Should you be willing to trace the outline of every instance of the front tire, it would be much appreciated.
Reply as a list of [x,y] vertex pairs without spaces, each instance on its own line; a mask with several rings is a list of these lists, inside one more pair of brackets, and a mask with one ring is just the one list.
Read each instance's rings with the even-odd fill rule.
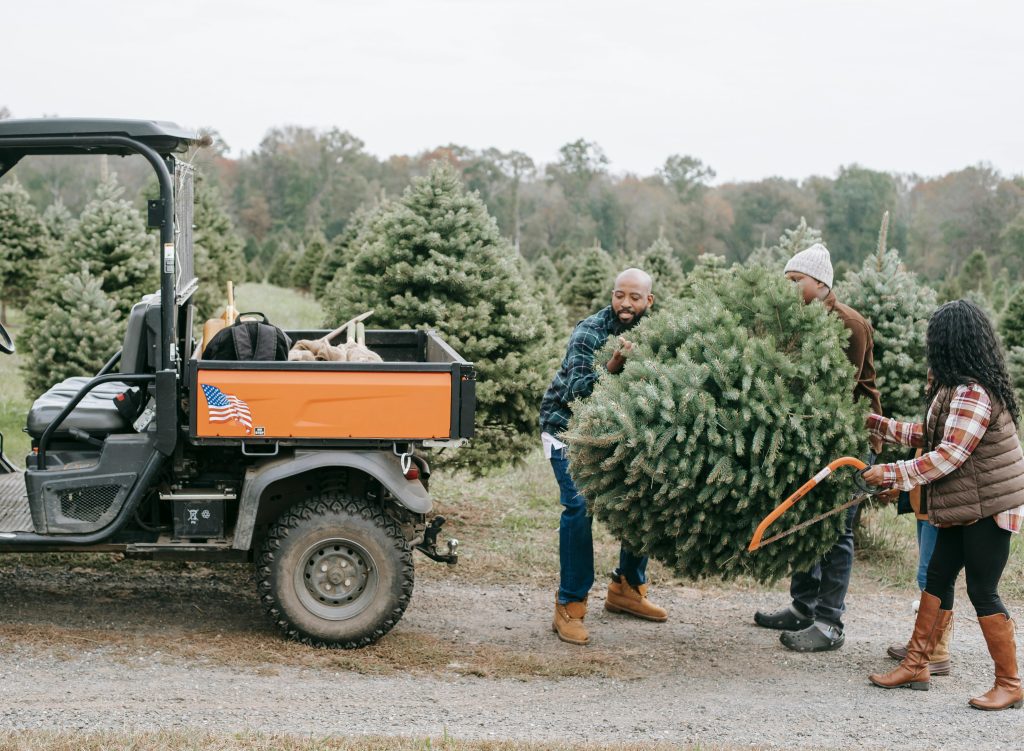
[[317,647],[359,648],[378,641],[400,620],[411,598],[414,581],[413,554],[397,523],[368,501],[328,492],[296,504],[272,524],[257,561],[258,586],[264,611],[289,638]]

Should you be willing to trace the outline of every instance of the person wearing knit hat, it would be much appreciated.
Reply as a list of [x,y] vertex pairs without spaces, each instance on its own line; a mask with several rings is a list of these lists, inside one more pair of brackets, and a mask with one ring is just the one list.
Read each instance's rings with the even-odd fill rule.
[[[791,580],[791,605],[774,612],[756,612],[754,618],[756,624],[766,628],[782,630],[780,640],[785,647],[800,652],[815,652],[835,650],[843,645],[845,638],[842,618],[854,557],[853,525],[857,507],[853,506],[847,512],[844,530],[835,544],[811,571],[795,573]],[[873,363],[873,331],[869,322],[855,310],[839,302],[832,290],[834,275],[829,252],[823,244],[816,243],[794,255],[785,266],[784,275],[797,286],[806,304],[820,303],[832,314],[838,316],[850,333],[845,354],[855,368],[854,397],[867,399],[873,411],[881,408],[879,393],[874,383],[875,375]],[[868,465],[880,448],[880,442],[874,439]]]
[[834,274],[828,249],[821,243],[816,243],[808,248],[799,252],[791,258],[785,267],[784,272],[789,278],[790,273],[797,273],[811,278],[825,286],[826,292],[832,288]]

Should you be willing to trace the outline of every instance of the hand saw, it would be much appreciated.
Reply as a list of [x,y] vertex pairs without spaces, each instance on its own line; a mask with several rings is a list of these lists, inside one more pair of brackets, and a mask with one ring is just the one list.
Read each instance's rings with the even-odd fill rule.
[[[855,457],[842,457],[830,463],[773,510],[758,526],[748,546],[748,552],[752,552],[770,543],[786,537],[819,522],[828,517],[841,512],[880,493],[885,492],[885,488],[868,486],[862,478],[863,473],[869,466]],[[767,539],[763,539],[764,534],[769,527],[792,506],[820,483],[827,479],[835,470],[847,466],[853,467],[858,471],[855,480],[860,492],[848,501],[828,511],[815,516]]]

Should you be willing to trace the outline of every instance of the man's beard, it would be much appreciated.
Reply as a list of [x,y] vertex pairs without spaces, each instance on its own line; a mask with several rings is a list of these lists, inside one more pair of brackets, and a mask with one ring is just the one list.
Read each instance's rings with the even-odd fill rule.
[[638,313],[634,312],[632,317],[628,323],[624,323],[620,318],[618,313],[616,313],[616,320],[615,333],[619,334],[632,329],[642,320],[646,311],[645,310]]

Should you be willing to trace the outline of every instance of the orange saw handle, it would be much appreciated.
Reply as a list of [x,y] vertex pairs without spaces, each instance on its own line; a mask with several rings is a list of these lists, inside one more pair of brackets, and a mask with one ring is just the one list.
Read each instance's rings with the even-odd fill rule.
[[799,500],[838,469],[847,466],[853,467],[860,471],[866,469],[868,465],[864,462],[854,457],[842,457],[831,462],[774,509],[769,515],[764,518],[757,528],[748,546],[748,552],[753,552],[761,546],[761,542],[767,529],[773,523]]

